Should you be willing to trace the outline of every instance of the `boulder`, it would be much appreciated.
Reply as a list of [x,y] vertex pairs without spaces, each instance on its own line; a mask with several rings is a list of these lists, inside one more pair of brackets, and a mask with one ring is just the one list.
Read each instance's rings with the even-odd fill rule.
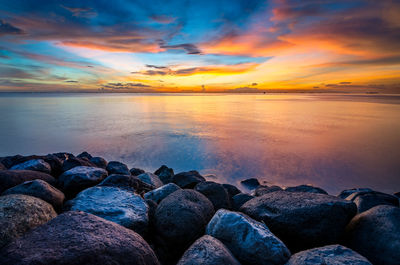
[[65,197],[63,193],[43,180],[37,179],[31,181],[27,181],[11,188],[2,193],[2,195],[17,194],[22,194],[31,196],[39,198],[47,202],[53,206],[57,211],[61,210]]
[[63,162],[62,171],[65,172],[76,167],[84,166],[87,167],[96,167],[96,165],[88,160],[75,157],[69,157]]
[[173,183],[170,183],[148,192],[144,194],[144,198],[150,200],[152,200],[158,204],[159,203],[165,198],[172,193],[176,191],[181,189],[180,187]]
[[348,189],[341,191],[341,193],[337,196],[343,199],[345,199],[352,194],[357,192],[368,191],[372,191],[371,189],[367,188],[355,188],[351,189]]
[[349,264],[354,265],[372,265],[367,259],[356,252],[350,249],[340,245],[330,245],[322,247],[311,249],[299,252],[293,255],[290,259],[285,265],[319,265],[323,264],[330,265],[345,265]]
[[[30,196],[19,194],[11,194],[11,195],[0,196],[0,249],[9,242],[24,234],[31,229],[47,222],[57,216],[57,215],[52,206],[43,200]],[[15,264],[13,263],[3,263],[0,257],[0,264]]]
[[157,175],[164,184],[168,184],[168,183],[172,182],[173,176],[174,176],[174,172],[172,168],[169,168],[165,165],[163,165],[153,173],[156,175]]
[[328,194],[326,191],[318,187],[316,187],[309,185],[298,185],[300,186],[288,187],[285,190],[285,191],[290,192],[306,192],[313,193]]
[[97,167],[101,168],[106,169],[106,168],[108,164],[108,163],[104,158],[100,157],[93,157],[90,159],[90,163],[91,162],[97,166]]
[[261,196],[271,192],[280,191],[284,190],[281,187],[277,186],[273,186],[259,185],[254,191],[254,195],[257,196]]
[[204,235],[193,243],[188,250],[185,251],[185,252],[177,264],[178,265],[200,265],[198,264],[207,265],[240,265],[240,264],[225,245],[219,241],[219,240],[208,235]]
[[59,153],[55,153],[51,154],[57,157],[62,161],[63,161],[63,162],[69,158],[75,157],[74,156],[74,155],[70,153],[64,152],[57,152]]
[[259,221],[263,221],[273,233],[281,239],[294,252],[314,247],[337,243],[345,227],[357,211],[356,205],[352,202],[328,195],[316,193],[276,191],[250,200],[243,204],[239,210]]
[[137,176],[137,178],[144,182],[153,186],[157,188],[158,188],[164,185],[162,181],[160,180],[158,176],[152,173],[148,172],[141,174]]
[[172,178],[172,182],[184,189],[190,189],[194,188],[197,184],[201,182],[206,181],[204,177],[199,174],[200,173],[194,170],[193,170],[191,171],[178,173]]
[[12,170],[30,170],[42,172],[48,174],[52,173],[51,172],[51,168],[49,164],[42,159],[32,159],[34,160],[29,160],[25,162],[18,164],[15,165],[10,168]]
[[65,212],[44,225],[38,227],[0,250],[0,263],[18,265],[32,264],[89,265],[126,265],[130,264],[143,265],[159,265],[158,260],[153,251],[142,237],[133,231],[125,228],[117,224],[87,213],[86,212]]
[[400,208],[386,205],[378,205],[362,213],[355,216],[351,221],[346,228],[345,241],[347,246],[364,256],[371,262],[374,264],[379,264],[392,265],[399,264],[400,258]]
[[133,168],[131,169],[130,170],[130,174],[134,176],[137,176],[146,172],[142,169],[137,168]]
[[399,198],[400,198],[400,192],[397,192],[393,194],[395,196]]
[[7,170],[7,169],[0,161],[0,170]]
[[107,172],[103,169],[95,167],[78,166],[71,169],[65,172],[59,177],[59,181],[63,191],[64,191],[65,195],[69,198],[73,197],[81,191],[87,188],[95,185],[101,182],[107,176]]
[[1,193],[10,188],[20,184],[26,181],[28,181],[36,179],[40,179],[45,181],[54,186],[56,186],[57,182],[55,178],[48,174],[41,172],[29,170],[0,170],[0,193]]
[[254,220],[244,214],[221,209],[217,211],[207,226],[206,230],[206,234],[213,236],[219,240],[244,264],[252,264],[256,265],[269,264],[284,264],[290,257],[290,252],[283,242],[272,233],[269,230],[265,224]]
[[161,201],[156,210],[155,217],[155,224],[156,234],[158,241],[158,248],[168,255],[163,257],[164,260],[175,262],[192,243],[204,233],[205,226],[214,214],[214,209],[212,204],[205,196],[198,192],[193,190],[178,190],[171,194]]
[[225,188],[221,184],[210,181],[205,181],[197,184],[194,189],[199,192],[206,196],[212,203],[214,207],[215,211],[222,208],[226,209],[230,209],[231,208],[230,199],[229,195]]
[[98,186],[109,186],[116,187],[124,189],[131,191],[135,191],[137,193],[147,192],[152,190],[156,188],[155,187],[142,181],[136,177],[131,175],[125,175],[113,174],[105,178],[100,184],[99,182]]
[[106,169],[110,175],[113,174],[129,175],[130,173],[130,172],[127,166],[123,163],[116,161],[112,161],[108,163]]
[[231,208],[235,210],[236,211],[238,211],[243,204],[250,200],[254,198],[254,196],[248,194],[242,193],[240,193],[236,195],[232,198],[233,203]]
[[241,193],[241,192],[236,186],[229,184],[222,184],[222,185],[226,190],[228,193],[230,197],[231,198],[237,194]]
[[1,162],[7,169],[12,167],[15,163],[16,165],[16,161],[18,161],[23,158],[24,158],[23,156],[19,155],[14,155],[16,156],[11,156],[3,157],[1,161]]
[[260,184],[258,180],[259,179],[254,178],[250,178],[245,180],[244,180],[240,182],[244,187],[250,190],[252,190],[258,187]]
[[62,168],[63,166],[63,161],[59,158],[56,156],[52,154],[49,154],[45,156],[42,159],[50,165],[51,171],[51,175],[55,177],[57,177],[62,174],[63,170]]
[[356,204],[358,209],[358,213],[361,213],[368,210],[373,207],[377,206],[378,205],[384,205],[399,206],[399,199],[395,196],[375,191],[361,191],[350,194],[346,199],[352,201]]
[[92,159],[92,155],[85,151],[83,152],[78,155],[77,156],[77,157],[83,159],[81,158],[86,159],[90,161]]
[[103,187],[98,186],[89,188],[81,192],[72,200],[67,203],[70,210],[87,212],[119,224],[125,227],[133,230],[141,235],[145,235],[147,231],[148,221],[148,207],[144,200],[139,196],[125,190],[114,187]]

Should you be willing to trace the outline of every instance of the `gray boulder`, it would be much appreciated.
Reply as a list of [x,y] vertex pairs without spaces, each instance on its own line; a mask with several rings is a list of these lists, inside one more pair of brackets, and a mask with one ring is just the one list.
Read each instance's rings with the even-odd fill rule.
[[286,264],[287,265],[350,265],[372,265],[367,259],[356,252],[350,249],[340,245],[328,245],[328,246],[306,250],[294,254]]
[[181,189],[180,187],[173,183],[170,183],[148,192],[144,194],[144,198],[147,199],[152,200],[158,204],[165,198],[172,193],[176,191]]
[[153,251],[142,237],[133,231],[125,228],[117,224],[87,213],[81,212],[67,212],[60,215],[44,225],[38,227],[0,250],[0,263],[4,264],[23,265],[30,264],[91,265],[128,265],[132,264],[139,265],[159,265],[158,260]]
[[78,193],[83,190],[87,188],[95,185],[101,182],[107,175],[107,171],[103,169],[95,167],[78,166],[71,169],[63,173],[59,178],[59,182],[63,191],[68,198],[74,197]]
[[0,170],[7,170],[7,169],[0,161]]
[[384,205],[399,206],[399,199],[395,196],[375,191],[360,191],[351,194],[345,199],[353,201],[356,204],[358,209],[358,213],[361,213],[370,209],[373,207],[380,205]]
[[235,211],[238,211],[243,204],[250,200],[254,198],[254,196],[248,194],[242,193],[238,193],[240,194],[235,195],[232,199],[233,202],[232,207]]
[[105,178],[100,184],[99,182],[98,186],[109,186],[121,188],[134,192],[138,193],[147,192],[152,190],[155,189],[155,186],[149,184],[142,181],[136,177],[131,175],[125,175],[113,174]]
[[13,187],[5,191],[2,195],[17,194],[22,194],[31,196],[39,198],[47,202],[53,206],[57,211],[61,210],[65,197],[63,193],[43,180],[37,179],[36,180],[28,181]]
[[257,196],[261,196],[271,192],[280,191],[284,190],[280,187],[278,186],[273,186],[259,185],[254,191],[254,195]]
[[134,168],[130,169],[130,171],[131,175],[136,176],[140,175],[141,174],[145,173],[146,172],[142,169],[138,168]]
[[76,156],[79,158],[81,158],[85,159],[90,160],[92,159],[92,155],[85,151]]
[[112,161],[108,163],[106,169],[110,175],[113,174],[130,175],[130,172],[126,164],[116,161]]
[[[0,196],[0,249],[9,242],[21,236],[31,229],[43,224],[56,217],[57,215],[52,206],[46,202],[38,198],[20,194],[13,194],[11,195]],[[0,257],[0,264],[15,264],[13,263],[2,263]]]
[[355,188],[351,189],[347,189],[342,191],[341,192],[338,196],[340,198],[345,199],[352,194],[357,192],[372,191],[372,189],[366,188]]
[[400,258],[400,208],[386,205],[379,205],[355,216],[351,221],[346,228],[346,236],[345,241],[347,246],[364,256],[374,264],[378,264],[392,265],[399,264]]
[[237,194],[241,193],[241,192],[236,186],[229,184],[222,184],[222,185],[226,190],[231,198]]
[[244,187],[250,190],[253,190],[259,186],[260,184],[257,178],[250,178],[245,180],[244,180],[240,182]]
[[48,174],[52,173],[51,172],[51,168],[49,164],[42,159],[32,159],[34,160],[29,160],[25,162],[15,165],[10,168],[12,170],[30,170],[42,172]]
[[298,185],[300,186],[288,187],[284,190],[290,192],[308,192],[313,193],[328,194],[326,191],[318,187],[316,187],[309,185]]
[[353,202],[341,199],[334,196],[316,193],[276,191],[253,199],[243,204],[240,210],[257,220],[264,222],[272,232],[282,240],[294,252],[314,247],[337,243],[345,227],[357,211],[356,206]]
[[240,264],[225,245],[220,242],[219,240],[208,235],[204,235],[193,243],[190,247],[183,255],[177,264],[178,265],[200,265],[198,264],[207,265],[240,265]]
[[81,192],[72,200],[67,203],[71,210],[87,212],[119,224],[136,232],[142,235],[146,235],[148,224],[148,207],[144,200],[139,196],[125,190],[114,187],[103,187],[98,186],[89,188]]
[[229,195],[225,188],[221,184],[210,181],[205,181],[197,184],[194,189],[199,192],[206,196],[213,204],[215,210],[217,210],[222,208],[226,209],[230,209],[231,208],[230,199]]
[[137,176],[137,178],[144,182],[154,186],[154,187],[158,188],[164,185],[162,181],[160,180],[158,176],[152,173],[148,172],[141,174]]
[[190,189],[194,188],[197,184],[201,182],[206,181],[204,177],[199,174],[200,173],[194,170],[193,170],[191,171],[178,173],[172,178],[172,182],[184,189]]
[[40,179],[45,181],[54,186],[56,186],[57,182],[55,178],[48,174],[41,172],[29,170],[0,170],[0,193],[1,193],[10,188],[20,184],[26,181],[28,181],[36,179]]
[[172,168],[169,168],[165,165],[163,165],[153,173],[156,175],[157,175],[164,184],[168,184],[168,183],[172,182],[173,176],[174,176],[174,172]]
[[106,169],[106,168],[108,164],[108,163],[104,158],[100,157],[92,157],[90,160],[90,162],[94,164],[98,167],[101,168]]
[[86,159],[78,158],[73,156],[69,156],[66,160],[64,160],[62,168],[62,172],[65,172],[73,168],[82,166],[89,167],[97,167],[95,164]]
[[241,213],[221,209],[217,211],[207,226],[206,230],[206,234],[213,236],[219,240],[244,264],[252,264],[256,265],[269,264],[284,264],[290,257],[290,252],[282,241],[273,234],[269,230],[265,224],[256,221]]

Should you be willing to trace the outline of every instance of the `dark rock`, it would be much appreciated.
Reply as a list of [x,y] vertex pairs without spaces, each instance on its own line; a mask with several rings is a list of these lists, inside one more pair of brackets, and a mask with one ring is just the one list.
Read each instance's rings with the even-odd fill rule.
[[140,175],[141,174],[145,173],[146,172],[142,169],[137,168],[134,168],[130,169],[130,171],[131,175],[136,176]]
[[145,199],[145,201],[148,206],[148,211],[149,223],[149,227],[154,225],[154,222],[155,214],[158,204],[152,200],[148,199]]
[[136,177],[131,175],[125,175],[113,174],[104,179],[101,183],[98,184],[98,186],[109,186],[121,188],[134,192],[138,193],[147,192],[152,190],[156,188],[155,187],[142,181]]
[[68,159],[69,158],[75,157],[74,156],[74,155],[70,153],[64,152],[61,152],[57,153],[53,153],[52,155],[56,156],[57,157],[61,160],[64,161]]
[[1,162],[7,169],[12,167],[16,162],[17,161],[20,159],[24,158],[23,156],[19,155],[14,155],[16,156],[11,156],[3,157],[1,161]]
[[[17,156],[12,159],[12,161],[9,161],[9,168],[11,168],[20,164],[25,164],[23,165],[18,167],[18,169],[24,169],[21,167],[25,167],[27,170],[29,166],[33,168],[28,170],[33,170],[42,172],[50,174],[56,177],[60,175],[62,172],[62,162],[57,156],[49,154],[50,155],[42,156],[33,155],[27,156]],[[36,166],[27,164],[26,163],[31,160],[42,160],[48,164],[48,165],[44,164],[44,166],[40,164]],[[51,172],[47,169],[49,165]]]
[[36,180],[28,181],[13,187],[5,191],[2,195],[17,194],[22,194],[31,196],[39,198],[49,203],[57,210],[61,210],[65,197],[63,193],[46,182],[37,178]]
[[51,172],[51,168],[49,164],[48,163],[41,159],[32,159],[34,160],[29,160],[25,162],[18,164],[15,165],[10,168],[12,170],[30,170],[42,172],[48,174],[52,173]]
[[252,264],[256,265],[269,264],[284,264],[290,257],[290,252],[282,241],[269,231],[269,230],[265,224],[256,221],[241,213],[220,209],[222,210],[218,210],[207,226],[206,233],[218,239],[244,264]]
[[213,205],[205,196],[198,192],[193,190],[178,190],[171,194],[161,201],[156,210],[155,217],[155,226],[158,243],[159,253],[163,253],[168,256],[161,257],[164,261],[175,262],[192,243],[203,234],[206,225],[213,215],[214,213]]
[[207,265],[240,265],[240,264],[225,245],[219,241],[219,240],[208,235],[204,235],[204,236],[195,241],[190,247],[183,255],[177,264],[178,265],[200,265],[198,264]]
[[85,151],[76,156],[79,158],[81,158],[86,159],[90,161],[92,159],[92,155]]
[[241,184],[246,188],[250,190],[252,190],[258,187],[260,184],[258,180],[259,179],[254,178],[251,178],[241,181]]
[[55,177],[57,177],[62,174],[63,170],[62,168],[63,166],[63,161],[55,155],[49,154],[45,156],[42,159],[50,165],[51,169],[51,175]]
[[232,198],[233,202],[232,207],[235,211],[238,211],[243,204],[250,200],[254,198],[255,197],[248,194],[243,193],[239,193]]
[[78,194],[74,199],[68,202],[70,210],[87,212],[103,218],[107,220],[112,221],[132,230],[142,235],[145,235],[147,231],[148,221],[148,207],[144,200],[141,197],[123,189],[116,188],[116,187],[98,186],[86,189]]
[[349,264],[354,265],[372,265],[367,259],[356,252],[350,249],[340,245],[330,245],[322,247],[318,248],[315,248],[299,252],[293,255],[290,259],[286,264],[287,265],[345,265]]
[[172,193],[176,191],[181,189],[180,187],[173,183],[170,183],[155,189],[144,194],[144,198],[147,199],[152,200],[158,204],[159,203],[165,198]]
[[106,169],[110,175],[113,174],[129,175],[130,173],[130,172],[127,166],[124,164],[120,162],[116,161],[112,161],[108,163]]
[[229,195],[225,188],[221,184],[209,181],[205,181],[197,184],[194,189],[199,192],[206,196],[212,203],[214,207],[215,210],[222,209],[220,208],[229,209],[231,208]]
[[236,186],[229,184],[222,184],[222,185],[226,190],[228,193],[230,197],[231,198],[237,194],[241,193],[241,192]]
[[64,161],[63,164],[62,171],[65,172],[76,167],[82,166],[89,167],[96,167],[96,165],[88,160],[75,157],[70,157]]
[[316,187],[309,185],[298,185],[300,186],[288,187],[285,190],[285,191],[290,192],[306,192],[313,193],[328,194],[326,191],[318,187]]
[[338,196],[340,198],[345,199],[352,194],[357,192],[366,191],[372,191],[371,189],[367,188],[355,188],[351,189],[347,189],[342,191]]
[[106,169],[106,168],[108,164],[108,163],[104,158],[100,157],[93,157],[90,159],[90,163],[91,162],[97,166],[97,167],[101,168]]
[[346,228],[346,237],[345,241],[347,246],[364,256],[374,264],[379,264],[392,265],[399,264],[400,258],[400,208],[386,205],[379,205],[355,216],[351,221]]
[[264,222],[273,233],[281,239],[294,252],[314,247],[337,243],[345,227],[352,217],[356,214],[357,208],[353,202],[341,199],[334,196],[316,193],[276,191],[253,199],[246,202],[239,210],[258,220]]
[[148,172],[141,174],[137,176],[137,178],[146,183],[156,187],[157,188],[158,188],[164,185],[162,181],[160,180],[158,176],[152,173]]
[[254,195],[257,196],[261,196],[271,192],[280,191],[282,191],[282,188],[278,186],[271,186],[259,185],[254,191]]
[[[4,195],[0,197],[0,249],[9,242],[24,234],[31,229],[45,223],[53,218],[57,216],[57,215],[52,206],[43,200],[30,196],[20,194]],[[0,264],[15,264],[13,263],[6,263],[2,262],[0,254]]]
[[140,235],[115,223],[103,219],[93,215],[82,212],[67,212],[60,215],[46,224],[38,227],[0,250],[0,263],[17,265],[34,264],[84,265],[120,265],[124,264],[147,265],[158,265],[159,263],[154,253],[147,243]]
[[103,169],[95,167],[78,166],[71,169],[65,172],[59,177],[59,181],[62,188],[67,198],[72,198],[81,191],[87,188],[95,185],[101,182],[107,176],[107,172]]
[[400,198],[400,192],[396,192],[398,193],[394,193],[393,195],[399,198]]
[[0,193],[1,193],[10,188],[20,184],[26,181],[28,181],[36,179],[40,179],[45,181],[54,186],[56,186],[57,182],[55,178],[50,175],[41,172],[28,170],[0,170]]
[[200,175],[198,171],[192,170],[192,171],[177,173],[179,174],[174,175],[172,182],[184,189],[191,189],[195,187],[198,183],[205,181],[205,178]]
[[358,213],[361,213],[370,209],[378,205],[384,205],[399,206],[399,199],[395,196],[388,194],[383,193],[374,191],[360,191],[362,192],[357,192],[353,193],[346,198],[347,200],[351,200],[352,201],[356,204],[358,209]]
[[0,161],[0,170],[7,170],[7,169]]
[[174,172],[172,168],[169,168],[165,165],[163,165],[153,173],[156,175],[157,175],[164,184],[168,184],[168,183],[172,182],[173,176],[174,176]]

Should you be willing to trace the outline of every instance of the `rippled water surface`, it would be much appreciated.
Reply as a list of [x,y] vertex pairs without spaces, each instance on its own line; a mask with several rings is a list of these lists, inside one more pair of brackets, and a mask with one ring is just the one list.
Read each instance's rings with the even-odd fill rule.
[[267,94],[238,95],[222,94],[4,94],[0,96],[0,156],[19,154],[43,154],[62,151],[77,153],[86,150],[95,155],[104,157],[108,160],[120,160],[132,167],[139,167],[152,171],[164,164],[174,168],[175,172],[196,169],[203,174],[213,174],[221,181],[237,184],[242,178],[257,177],[269,183],[285,186],[308,183],[319,186],[334,194],[344,188],[359,187],[370,187],[387,192],[400,191],[400,96],[389,95]]

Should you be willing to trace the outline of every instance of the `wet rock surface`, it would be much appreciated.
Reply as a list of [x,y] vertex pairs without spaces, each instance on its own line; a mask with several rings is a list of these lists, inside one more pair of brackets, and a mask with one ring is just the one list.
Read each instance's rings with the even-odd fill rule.
[[351,200],[352,201],[357,205],[358,211],[360,213],[361,213],[379,205],[384,205],[399,206],[399,201],[397,197],[393,195],[388,194],[370,190],[372,191],[361,191],[353,193],[346,198],[347,200]]
[[167,165],[163,165],[153,173],[156,175],[157,175],[164,184],[168,184],[168,183],[172,182],[172,179],[174,175],[174,173],[173,169],[166,166]]
[[153,186],[157,188],[158,188],[164,185],[162,181],[160,180],[158,176],[152,173],[148,172],[141,174],[137,176],[137,178],[144,182]]
[[20,184],[26,181],[28,181],[36,179],[40,179],[45,181],[54,186],[58,185],[57,184],[57,180],[55,178],[48,174],[36,171],[28,170],[0,170],[0,193],[1,193],[10,188]]
[[173,183],[170,183],[148,192],[144,194],[144,198],[147,199],[152,200],[158,204],[159,203],[165,198],[172,193],[176,191],[181,189],[180,187]]
[[127,166],[123,163],[116,161],[110,161],[107,165],[106,169],[109,175],[113,174],[130,175],[130,172]]
[[109,186],[121,188],[132,191],[137,193],[141,193],[153,190],[155,187],[142,181],[136,177],[131,175],[112,174],[104,179],[101,183],[98,184],[98,186]]
[[172,182],[176,184],[182,188],[184,189],[186,188],[190,188],[188,189],[194,188],[197,184],[201,182],[206,181],[204,177],[199,174],[200,173],[194,170],[193,170],[191,171],[178,173],[172,178]]
[[34,160],[29,160],[25,162],[15,165],[10,168],[12,170],[30,170],[42,172],[47,174],[51,174],[51,168],[49,164],[42,159],[32,159]]
[[259,179],[254,178],[250,178],[245,180],[244,180],[240,182],[244,187],[250,190],[252,190],[258,187],[260,184],[258,180]]
[[214,207],[215,211],[221,208],[227,209],[231,208],[230,198],[228,193],[221,183],[220,184],[210,181],[205,181],[197,184],[194,189],[199,192],[206,196],[212,203]]
[[308,185],[298,185],[300,186],[288,187],[284,190],[286,191],[289,192],[308,192],[313,193],[328,194],[325,190],[321,189],[321,188]]

